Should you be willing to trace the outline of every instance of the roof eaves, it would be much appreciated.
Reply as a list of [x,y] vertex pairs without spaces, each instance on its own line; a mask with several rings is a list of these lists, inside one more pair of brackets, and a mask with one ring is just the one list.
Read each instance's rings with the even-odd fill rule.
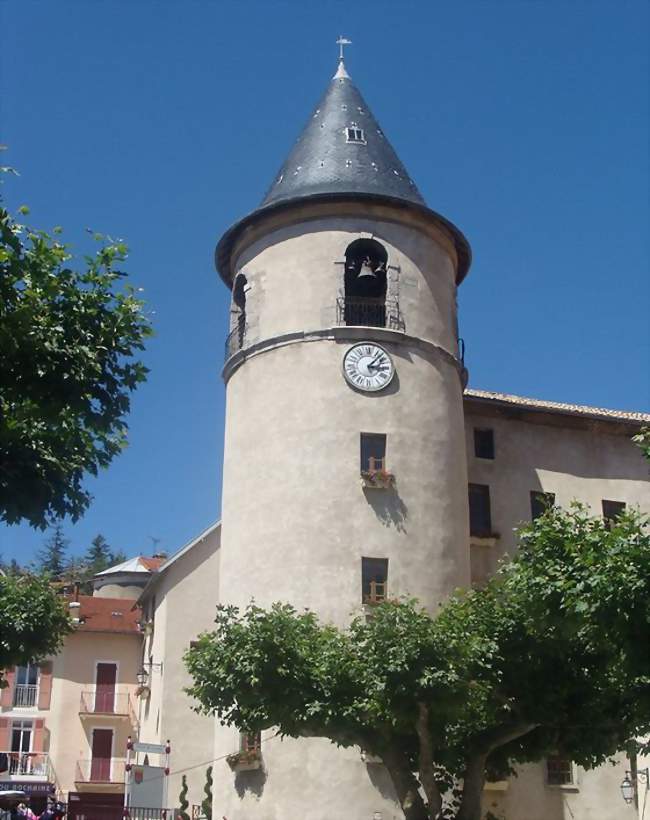
[[197,536],[183,546],[166,561],[158,570],[151,573],[151,577],[139,597],[134,604],[134,608],[141,606],[143,600],[145,600],[157,585],[162,575],[176,562],[184,555],[203,540],[221,525],[221,521],[219,520],[209,526]]

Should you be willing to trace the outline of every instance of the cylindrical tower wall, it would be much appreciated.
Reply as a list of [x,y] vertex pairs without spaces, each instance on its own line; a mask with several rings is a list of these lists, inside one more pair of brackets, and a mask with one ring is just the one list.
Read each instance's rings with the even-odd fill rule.
[[[234,268],[246,277],[246,330],[242,349],[226,364],[227,402],[223,482],[220,601],[244,606],[253,598],[262,607],[281,600],[316,611],[322,619],[344,626],[362,603],[362,557],[388,559],[388,595],[412,595],[433,610],[455,587],[469,584],[467,485],[460,366],[456,359],[455,261],[445,242],[409,224],[357,215],[320,217],[266,230],[240,251]],[[385,770],[363,764],[357,750],[339,750],[323,739],[264,743],[264,771],[235,776],[224,766],[215,768],[215,780],[228,820],[261,820],[290,817],[318,820],[335,817],[372,817],[373,811],[396,812]],[[345,248],[359,237],[380,241],[388,255],[389,296],[397,299],[404,329],[342,326],[335,305],[343,287]],[[370,395],[351,388],[342,375],[342,357],[351,344],[373,339],[391,354],[397,373],[387,389]],[[394,489],[362,488],[360,476],[360,433],[386,434],[386,467],[397,477]],[[236,732],[217,727],[215,757],[236,751]]]

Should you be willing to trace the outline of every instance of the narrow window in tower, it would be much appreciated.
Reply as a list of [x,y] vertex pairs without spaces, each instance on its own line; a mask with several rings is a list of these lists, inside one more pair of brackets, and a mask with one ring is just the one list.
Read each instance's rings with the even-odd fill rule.
[[625,502],[607,500],[603,499],[602,504],[603,518],[607,527],[611,529],[616,523],[619,517],[625,512],[626,506]]
[[469,504],[470,526],[470,534],[479,537],[488,537],[492,535],[490,500],[489,486],[469,483]]
[[[345,295],[339,302],[339,323],[344,325],[382,327],[387,326],[387,252],[380,243],[372,239],[357,239],[349,245],[345,253]],[[393,326],[393,314],[398,315],[399,311],[396,306],[389,311],[390,320],[389,325]]]
[[354,122],[351,127],[346,127],[346,142],[351,143],[355,143],[366,144],[365,134],[363,129],[358,127]]
[[361,459],[360,468],[362,473],[367,472],[373,472],[386,470],[386,434],[361,433],[360,438],[360,455]]
[[372,558],[364,557],[362,560],[362,603],[367,604],[377,604],[387,599],[387,583],[388,559]]
[[242,732],[240,735],[240,751],[244,753],[258,753],[261,749],[261,732]]
[[474,448],[476,457],[486,459],[495,459],[494,433],[492,429],[486,429],[474,428]]
[[555,505],[555,494],[550,492],[538,491],[531,491],[530,494],[531,514],[531,518],[533,521],[540,517],[549,509]]
[[571,760],[557,755],[553,755],[548,757],[546,761],[547,775],[547,785],[553,786],[570,785],[574,783],[573,773],[573,769]]

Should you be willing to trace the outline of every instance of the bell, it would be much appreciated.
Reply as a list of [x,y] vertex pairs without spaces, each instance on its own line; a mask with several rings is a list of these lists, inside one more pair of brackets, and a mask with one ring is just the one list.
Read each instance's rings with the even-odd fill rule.
[[357,278],[368,277],[376,278],[376,275],[371,266],[369,259],[365,259],[362,264]]

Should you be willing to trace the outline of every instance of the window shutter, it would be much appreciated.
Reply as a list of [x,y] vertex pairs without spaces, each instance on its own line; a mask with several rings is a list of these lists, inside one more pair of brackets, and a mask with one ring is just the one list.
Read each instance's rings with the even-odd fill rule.
[[40,665],[38,703],[38,710],[45,710],[50,708],[52,681],[52,662],[45,662]]
[[7,751],[10,747],[10,720],[7,718],[0,718],[0,752]]
[[0,706],[6,708],[11,708],[13,704],[13,699],[15,679],[15,667],[10,670],[5,671],[4,676],[8,685],[7,687],[0,690]]
[[44,733],[45,719],[36,719],[34,722],[34,732],[32,746],[32,751],[36,753],[43,751],[44,745]]

